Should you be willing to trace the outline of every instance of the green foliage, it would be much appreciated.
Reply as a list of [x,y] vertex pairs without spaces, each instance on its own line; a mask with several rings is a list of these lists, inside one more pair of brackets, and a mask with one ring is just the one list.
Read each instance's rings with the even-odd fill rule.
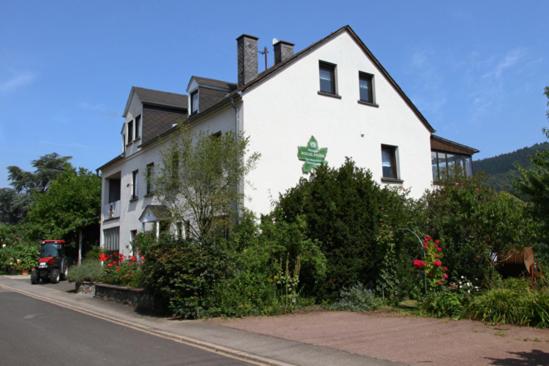
[[80,283],[85,281],[92,282],[102,282],[104,274],[104,268],[96,258],[88,258],[83,261],[81,265],[76,266],[72,266],[69,271],[68,280],[72,282]]
[[542,327],[549,327],[549,296],[544,292],[528,290],[516,290],[505,288],[497,288],[489,290],[484,293],[473,298],[468,310],[469,315],[474,319],[495,323],[505,323],[519,325],[526,325]]
[[374,310],[383,305],[383,300],[377,297],[373,291],[367,288],[360,282],[350,287],[342,289],[339,295],[339,300],[332,305],[332,309],[339,310],[363,312],[367,311]]
[[[307,292],[321,298],[335,298],[342,287],[348,287],[358,282],[367,283],[369,287],[374,287],[386,253],[386,247],[378,243],[381,219],[388,227],[392,229],[396,252],[398,257],[411,250],[410,235],[405,229],[411,225],[413,215],[410,202],[402,195],[392,190],[380,187],[374,182],[370,173],[357,167],[351,160],[347,160],[340,168],[334,169],[324,166],[319,167],[309,180],[302,179],[299,184],[280,197],[278,205],[281,219],[288,222],[295,222],[298,217],[303,217],[307,226],[306,236],[319,242],[321,249],[327,260],[327,271],[326,280],[321,283],[311,283],[309,279],[303,278]],[[408,275],[402,262],[397,270],[400,275]]]
[[142,267],[139,263],[128,260],[111,266],[105,265],[100,279],[101,282],[109,284],[137,288],[141,287],[143,275]]
[[236,221],[235,203],[241,203],[243,195],[238,187],[246,175],[253,167],[259,157],[257,153],[248,154],[248,139],[240,134],[236,135],[230,132],[216,136],[206,132],[192,133],[190,128],[180,128],[181,134],[172,145],[163,152],[163,164],[154,181],[155,194],[168,209],[174,221],[190,220],[192,235],[200,241],[214,236],[221,229],[229,229]]
[[40,227],[43,237],[64,238],[71,235],[75,237],[77,233],[92,224],[98,222],[99,218],[101,187],[101,182],[99,177],[93,173],[81,168],[78,172],[68,171],[58,177],[50,183],[46,192],[36,195],[29,211],[27,219]]
[[208,304],[214,286],[226,276],[227,268],[227,257],[218,245],[204,245],[195,241],[177,241],[165,236],[155,244],[150,246],[144,254],[146,258],[143,268],[143,284],[158,300],[166,304],[170,312],[175,316],[183,318],[196,318],[205,315]]
[[394,236],[392,230],[381,222],[380,232],[379,230],[377,241],[380,246],[385,247],[385,254],[380,267],[376,288],[376,292],[386,301],[393,304],[397,303],[401,296],[400,280],[398,270],[398,259],[395,249]]
[[495,275],[494,263],[491,258],[492,253],[504,252],[510,249],[521,248],[529,245],[536,240],[536,224],[527,211],[525,203],[507,193],[498,193],[488,187],[477,179],[460,179],[448,183],[436,190],[427,193],[422,200],[423,207],[423,215],[420,219],[423,223],[425,231],[431,233],[433,237],[440,238],[445,246],[445,262],[450,270],[450,280],[456,280],[461,274],[473,280],[478,284],[488,288]]
[[421,310],[432,316],[439,317],[449,317],[457,319],[463,316],[465,305],[467,302],[465,297],[454,291],[450,291],[446,289],[442,289],[442,290],[430,292],[421,302]]
[[23,271],[29,271],[34,265],[35,267],[39,254],[39,247],[37,243],[19,242],[17,243],[8,245],[4,243],[0,244],[0,273],[19,273]]

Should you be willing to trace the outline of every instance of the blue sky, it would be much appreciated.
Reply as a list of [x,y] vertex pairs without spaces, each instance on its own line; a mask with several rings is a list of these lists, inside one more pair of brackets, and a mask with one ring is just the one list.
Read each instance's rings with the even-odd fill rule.
[[50,152],[73,156],[73,164],[94,169],[118,154],[121,148],[120,132],[123,109],[131,86],[135,85],[183,93],[192,74],[234,81],[236,77],[236,37],[243,33],[260,36],[260,46],[270,46],[273,37],[294,42],[298,50],[323,37],[345,24],[350,24],[442,136],[479,148],[478,159],[506,152],[542,141],[541,128],[548,125],[545,115],[546,103],[542,88],[549,84],[549,43],[547,36],[548,1],[467,0],[457,1],[424,0],[412,1],[255,1],[186,2],[182,1],[3,1],[0,16],[0,186],[7,185],[6,165],[18,165],[29,169],[31,160]]

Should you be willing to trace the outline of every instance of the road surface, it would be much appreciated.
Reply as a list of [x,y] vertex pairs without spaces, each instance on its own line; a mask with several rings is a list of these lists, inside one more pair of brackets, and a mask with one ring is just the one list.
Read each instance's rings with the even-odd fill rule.
[[247,365],[246,363],[196,348],[161,338],[34,299],[0,288],[0,365],[13,366],[46,366],[50,365],[61,366],[103,366],[114,365],[118,366],[131,365],[163,366],[190,365]]

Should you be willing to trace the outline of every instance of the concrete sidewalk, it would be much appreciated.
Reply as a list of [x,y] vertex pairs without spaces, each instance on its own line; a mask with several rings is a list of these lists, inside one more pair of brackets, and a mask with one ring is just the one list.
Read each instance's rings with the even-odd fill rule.
[[352,366],[358,365],[367,366],[393,366],[404,364],[382,360],[338,350],[250,332],[223,326],[210,321],[184,321],[140,315],[127,306],[95,299],[89,296],[67,292],[69,288],[66,284],[57,286],[31,285],[28,278],[13,276],[0,276],[0,287],[21,293],[34,298],[45,301],[83,313],[165,338],[222,354],[233,356],[254,363],[268,365],[286,365],[321,366],[325,365]]

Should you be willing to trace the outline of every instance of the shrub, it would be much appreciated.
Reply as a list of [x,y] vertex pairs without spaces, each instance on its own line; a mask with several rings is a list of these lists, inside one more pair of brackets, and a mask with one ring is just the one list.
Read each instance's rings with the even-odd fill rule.
[[183,318],[195,318],[205,315],[213,289],[221,280],[225,278],[228,267],[226,255],[217,244],[204,245],[198,242],[186,241],[178,241],[168,237],[163,237],[156,243],[151,245],[144,254],[146,258],[143,268],[143,284],[159,301],[167,306],[169,311],[175,316]]
[[335,310],[342,310],[363,312],[366,311],[374,310],[383,305],[383,301],[374,294],[373,290],[367,289],[362,283],[358,283],[350,287],[341,290],[338,301],[331,306]]
[[465,299],[458,293],[443,289],[444,290],[434,291],[430,293],[421,301],[420,306],[423,311],[430,315],[437,317],[449,317],[457,319],[463,315]]
[[[392,231],[393,236],[387,243],[394,243],[394,249],[397,257],[401,258],[403,253],[410,251],[410,246],[415,249],[415,241],[410,244],[409,235],[404,229],[412,223],[413,213],[410,202],[398,192],[387,188],[382,188],[373,181],[371,173],[357,167],[351,160],[347,160],[339,169],[333,169],[324,165],[318,168],[308,180],[302,179],[299,184],[280,197],[277,209],[281,211],[280,218],[287,222],[294,222],[301,216],[306,224],[306,237],[318,241],[327,261],[326,280],[319,283],[312,282],[313,278],[302,276],[305,294],[315,295],[320,299],[336,299],[340,289],[362,281],[374,289],[382,267],[388,246],[378,242],[382,220]],[[410,274],[400,264],[397,273],[402,276]]]
[[18,243],[10,245],[0,246],[0,272],[9,273],[18,273],[30,270],[34,265],[35,267],[39,254],[39,245],[35,243],[18,242]]
[[84,260],[80,265],[76,266],[72,266],[69,271],[68,280],[74,282],[80,283],[85,281],[94,282],[100,282],[102,279],[104,273],[104,269],[100,263],[97,259],[90,258]]
[[108,284],[132,287],[137,288],[141,286],[142,278],[142,272],[141,265],[135,261],[132,256],[130,259],[113,264],[112,266],[106,265],[101,277],[101,281]]
[[541,327],[549,327],[549,294],[544,291],[536,291],[522,287],[519,281],[508,281],[508,288],[498,288],[489,290],[473,298],[468,310],[469,315],[474,319],[495,323],[505,323],[519,325],[525,325]]
[[463,275],[474,281],[474,285],[481,285],[485,288],[490,287],[496,275],[492,258],[492,254],[527,245],[535,241],[536,233],[536,224],[526,210],[526,205],[517,198],[507,193],[498,193],[488,187],[478,177],[473,179],[459,179],[447,182],[438,189],[427,193],[423,198],[421,203],[424,207],[422,220],[425,232],[430,232],[433,236],[441,239],[446,245],[446,254],[445,261],[450,270],[450,281],[455,281],[459,276]]

